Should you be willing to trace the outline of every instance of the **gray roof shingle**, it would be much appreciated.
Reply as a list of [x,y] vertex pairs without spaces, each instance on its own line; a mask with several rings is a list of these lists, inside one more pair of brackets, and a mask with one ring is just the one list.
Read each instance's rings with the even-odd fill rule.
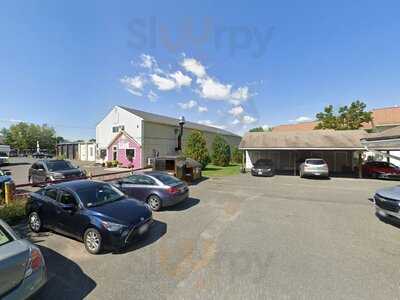
[[[176,118],[169,117],[151,113],[138,110],[130,108],[123,106],[117,106],[129,112],[138,116],[144,120],[155,123],[171,125],[175,126],[178,124],[179,120]],[[223,135],[226,135],[240,137],[240,136],[229,131],[222,129],[197,123],[186,121],[185,123],[185,127],[191,129],[215,133]]]
[[363,130],[350,130],[346,131],[324,130],[313,130],[315,131],[301,132],[254,132],[245,134],[239,146],[242,149],[360,149],[360,150],[364,148],[359,141],[369,135]]

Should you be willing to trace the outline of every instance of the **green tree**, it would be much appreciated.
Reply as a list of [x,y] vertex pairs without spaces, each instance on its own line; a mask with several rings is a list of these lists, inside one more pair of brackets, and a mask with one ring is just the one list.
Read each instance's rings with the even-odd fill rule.
[[21,122],[20,123],[13,125],[8,129],[3,130],[4,137],[5,143],[10,145],[13,148],[19,150],[36,149],[37,140],[39,142],[41,150],[42,149],[54,150],[57,142],[56,132],[53,128],[46,125],[38,125]]
[[261,127],[256,127],[249,130],[249,132],[264,132],[265,131],[263,127],[259,126]]
[[212,144],[212,163],[218,166],[228,166],[230,162],[231,158],[231,154],[230,147],[222,136],[218,135],[216,135]]
[[237,163],[242,163],[242,161],[243,151],[238,149],[238,147],[232,147],[232,151],[231,156],[232,156],[231,158],[232,162]]
[[209,153],[208,153],[205,136],[204,136],[202,132],[198,131],[193,131],[188,137],[184,148],[184,152],[185,156],[186,156],[193,159],[197,161],[201,164],[203,169],[205,168],[210,161]]
[[319,113],[315,116],[319,122],[315,129],[324,129],[347,130],[353,130],[361,128],[363,125],[363,123],[369,123],[373,121],[372,112],[366,111],[366,104],[358,100],[351,103],[350,106],[345,106],[339,107],[338,111],[336,114],[332,105],[327,106],[324,110],[324,112]]

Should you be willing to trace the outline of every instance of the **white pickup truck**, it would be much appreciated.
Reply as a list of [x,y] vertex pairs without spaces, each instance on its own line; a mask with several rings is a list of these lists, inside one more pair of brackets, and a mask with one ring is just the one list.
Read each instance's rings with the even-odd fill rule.
[[10,150],[11,150],[9,145],[0,145],[0,166],[8,163]]

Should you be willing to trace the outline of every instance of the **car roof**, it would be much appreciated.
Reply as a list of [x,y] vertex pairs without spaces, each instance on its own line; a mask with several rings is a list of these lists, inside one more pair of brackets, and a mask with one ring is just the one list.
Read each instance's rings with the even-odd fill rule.
[[51,187],[58,188],[56,189],[66,188],[72,191],[76,191],[82,189],[100,185],[101,184],[107,184],[106,182],[83,179],[81,180],[76,180],[64,182],[56,184],[49,186]]

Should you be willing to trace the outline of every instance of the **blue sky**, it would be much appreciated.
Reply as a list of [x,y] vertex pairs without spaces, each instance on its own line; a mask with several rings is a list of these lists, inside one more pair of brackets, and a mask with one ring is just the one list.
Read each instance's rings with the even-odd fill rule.
[[18,120],[51,124],[59,134],[71,139],[94,137],[96,125],[114,105],[122,105],[175,117],[183,115],[190,120],[224,127],[239,134],[254,126],[270,126],[311,118],[327,104],[342,105],[357,99],[365,101],[370,109],[400,104],[400,87],[398,79],[400,45],[399,41],[400,23],[398,16],[400,5],[397,1],[170,1],[3,1],[0,13],[0,104],[0,127],[6,127]]

